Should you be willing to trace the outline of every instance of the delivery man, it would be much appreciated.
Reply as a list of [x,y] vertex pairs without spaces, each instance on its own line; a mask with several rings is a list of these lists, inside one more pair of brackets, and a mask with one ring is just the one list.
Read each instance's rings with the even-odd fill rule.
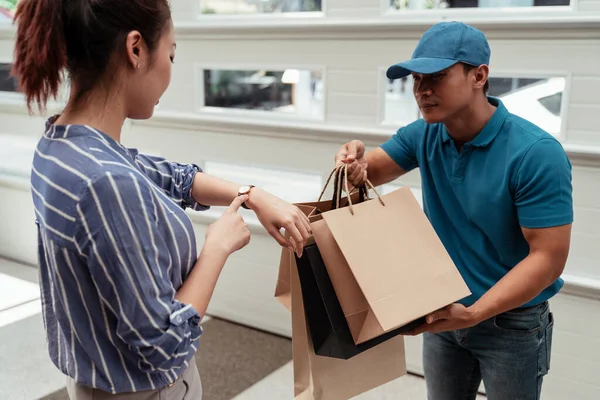
[[490,50],[485,34],[473,27],[457,22],[445,22],[434,25],[422,37],[410,60],[390,67],[387,72],[388,79],[399,79],[411,74],[414,80],[414,94],[423,118],[401,129],[388,141],[366,154],[364,144],[356,140],[345,144],[336,155],[336,164],[348,163],[349,182],[356,186],[362,185],[367,177],[375,186],[387,183],[416,168],[420,168],[425,212],[471,291],[472,295],[427,317],[427,323],[410,334],[424,334],[424,370],[430,400],[459,400],[474,399],[482,378],[490,399],[539,400],[543,378],[550,368],[553,318],[547,301],[559,292],[564,282],[560,279],[568,256],[573,215],[571,165],[563,148],[555,138],[532,123],[510,113],[499,99],[487,96]]

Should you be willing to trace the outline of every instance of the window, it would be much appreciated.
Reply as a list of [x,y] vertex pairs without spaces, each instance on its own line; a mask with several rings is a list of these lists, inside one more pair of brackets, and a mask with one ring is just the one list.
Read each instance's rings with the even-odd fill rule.
[[240,14],[244,15],[251,14],[268,14],[287,13],[310,12],[322,12],[322,0],[200,0],[202,14]]
[[413,92],[413,79],[411,74],[405,78],[394,80],[385,79],[386,83],[386,87],[384,107],[384,124],[396,124],[405,125],[419,118],[420,114]]
[[6,92],[13,93],[18,92],[18,84],[17,80],[11,76],[12,63],[0,63],[0,92]]
[[0,0],[0,23],[12,23],[13,18],[16,7],[18,0]]
[[321,71],[302,70],[296,69],[274,70],[222,70],[213,69],[204,71],[204,111],[225,110],[241,112],[263,112],[312,119],[320,119],[324,118],[323,97],[323,75]]
[[500,98],[509,111],[537,125],[551,134],[555,135],[559,135],[561,131],[562,121],[562,100],[565,89],[566,81],[565,77],[553,77],[551,78],[490,78],[490,95]]
[[523,87],[540,82],[544,79],[536,78],[504,78],[492,77],[488,79],[490,83],[490,88],[488,94],[492,96],[499,97]]
[[392,10],[421,10],[436,9],[459,8],[503,8],[526,7],[549,6],[570,6],[570,0],[390,0],[390,6]]
[[[499,98],[509,111],[537,125],[551,134],[559,135],[562,128],[562,112],[563,94],[565,90],[566,77],[537,77],[489,77],[490,89],[487,95]],[[387,81],[387,89],[385,93],[385,102],[383,123],[387,125],[406,125],[421,117],[412,90],[412,77],[408,76],[405,80]]]
[[[24,104],[25,97],[19,87],[18,80],[11,75],[12,63],[0,63],[0,101],[7,101],[10,103]],[[52,97],[49,98],[49,106],[51,107],[56,105],[63,108],[66,105],[70,91],[70,80],[64,80],[59,90],[56,99]]]

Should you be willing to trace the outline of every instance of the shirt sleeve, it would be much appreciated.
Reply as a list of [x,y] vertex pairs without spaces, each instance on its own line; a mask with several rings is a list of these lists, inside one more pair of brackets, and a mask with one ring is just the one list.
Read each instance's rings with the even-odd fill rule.
[[573,222],[574,217],[572,191],[572,166],[561,144],[554,139],[542,139],[533,144],[524,156],[517,171],[514,192],[515,204],[520,225],[525,228],[542,228],[565,225]]
[[418,120],[398,130],[396,134],[380,147],[405,171],[408,172],[418,167],[418,148],[426,130],[425,122],[422,120]]
[[135,358],[143,372],[168,371],[182,367],[191,347],[201,334],[200,317],[194,308],[175,299],[176,291],[168,275],[168,269],[171,264],[171,255],[160,232],[157,215],[159,207],[153,205],[161,199],[154,198],[153,189],[132,172],[128,175],[116,175],[106,172],[104,176],[90,181],[77,206],[79,221],[82,227],[80,236],[77,241],[81,251],[87,259],[87,266],[103,304],[117,317],[117,335],[132,351],[127,356]]
[[160,157],[142,154],[138,154],[135,158],[136,163],[145,174],[168,194],[171,198],[185,209],[189,207],[196,211],[201,211],[209,209],[209,207],[198,203],[192,198],[192,190],[194,179],[197,173],[202,172],[201,168],[195,164],[181,164],[176,162],[172,162]]

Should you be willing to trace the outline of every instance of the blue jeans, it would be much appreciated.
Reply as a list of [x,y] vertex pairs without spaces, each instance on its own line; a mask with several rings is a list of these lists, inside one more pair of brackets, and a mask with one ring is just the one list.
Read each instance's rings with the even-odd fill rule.
[[543,377],[548,373],[550,366],[553,327],[554,321],[547,302],[536,306],[510,311],[485,321],[472,328],[438,334],[424,333],[424,350],[423,354],[424,368],[429,400],[475,400],[482,379],[489,400],[539,400]]

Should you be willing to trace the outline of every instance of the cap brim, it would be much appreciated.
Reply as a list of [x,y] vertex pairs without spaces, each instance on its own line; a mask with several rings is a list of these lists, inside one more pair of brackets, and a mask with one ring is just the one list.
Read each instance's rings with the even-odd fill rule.
[[412,73],[425,74],[431,74],[439,72],[448,68],[458,63],[458,60],[434,58],[415,58],[417,59],[412,59],[405,62],[394,65],[388,68],[386,75],[390,80],[399,79],[405,77]]

